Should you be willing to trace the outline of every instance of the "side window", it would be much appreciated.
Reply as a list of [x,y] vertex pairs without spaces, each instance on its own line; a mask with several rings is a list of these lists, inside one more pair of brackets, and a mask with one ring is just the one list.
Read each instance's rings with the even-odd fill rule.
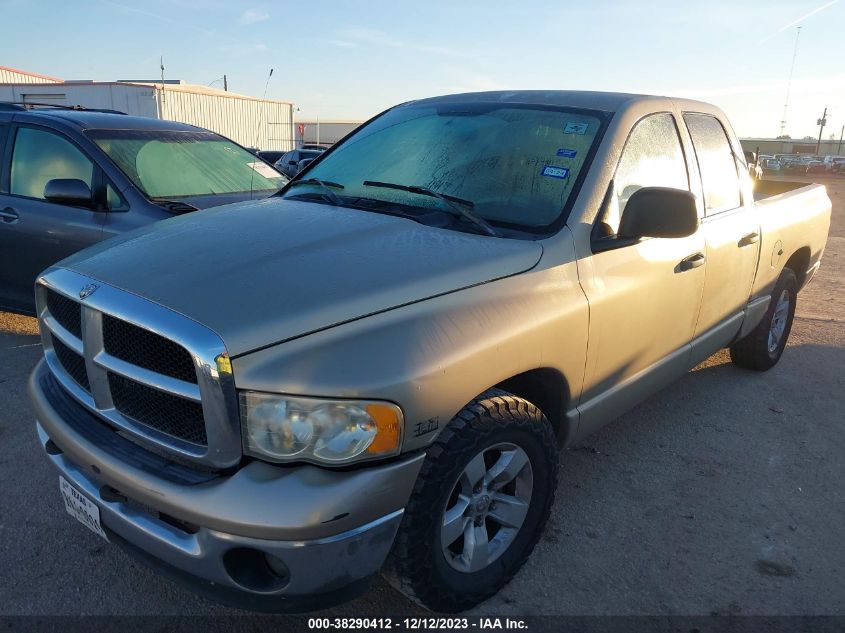
[[736,160],[725,131],[720,122],[714,116],[699,114],[685,114],[684,119],[690,134],[701,174],[706,213],[710,215],[739,207],[741,203],[740,192],[740,184]]
[[128,206],[119,192],[113,187],[111,183],[107,183],[105,187],[106,191],[106,206],[109,211],[114,210],[125,210]]
[[[6,129],[7,127],[5,123],[0,123],[0,168],[2,168],[4,161],[5,138],[6,134]],[[0,193],[5,192],[6,183],[5,182],[5,173],[0,172]]]
[[616,235],[628,200],[634,192],[643,187],[657,186],[689,190],[689,181],[682,147],[672,115],[667,113],[661,113],[646,117],[637,123],[629,136],[613,179],[612,190],[608,194],[603,214],[597,229],[599,237],[610,237]]
[[11,165],[10,194],[42,199],[47,181],[58,178],[80,179],[91,188],[94,165],[87,157],[69,141],[51,132],[32,128],[20,128],[16,135]]

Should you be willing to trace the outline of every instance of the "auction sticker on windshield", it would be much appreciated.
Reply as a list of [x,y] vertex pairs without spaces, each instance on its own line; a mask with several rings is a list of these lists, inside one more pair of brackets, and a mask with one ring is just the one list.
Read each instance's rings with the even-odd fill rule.
[[588,123],[582,122],[574,122],[570,121],[565,123],[564,132],[566,134],[574,134],[583,135],[587,132],[588,128]]
[[548,165],[550,166],[545,166],[541,172],[543,176],[551,177],[560,179],[564,179],[568,178],[569,174],[569,169],[564,167],[560,167],[554,166]]
[[66,480],[60,476],[60,491],[62,495],[67,512],[91,530],[107,541],[109,540],[100,523],[100,515],[98,506],[84,495],[78,491]]

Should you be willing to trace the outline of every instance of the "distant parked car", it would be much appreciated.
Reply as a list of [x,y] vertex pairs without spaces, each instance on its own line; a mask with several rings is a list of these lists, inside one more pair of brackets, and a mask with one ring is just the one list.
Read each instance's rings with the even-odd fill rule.
[[327,147],[317,144],[303,144],[299,149],[310,150],[324,151],[328,148]]
[[820,173],[827,173],[828,169],[827,165],[821,161],[813,161],[808,163],[807,162],[806,171],[807,174]]
[[797,173],[805,174],[806,172],[807,166],[806,162],[799,160],[789,160],[789,161],[782,163],[782,172],[785,174],[799,174]]
[[285,153],[275,164],[275,168],[287,176],[291,178],[297,174],[301,169],[300,162],[306,159],[315,159],[325,150],[296,149]]
[[18,104],[0,103],[0,298],[0,309],[35,314],[33,287],[38,273],[73,253],[109,237],[175,215],[219,205],[269,196],[285,185],[289,179],[236,143],[209,131],[186,124],[91,110],[52,108],[28,109]]
[[273,165],[284,155],[285,151],[283,150],[262,150],[257,152],[257,156],[269,164]]
[[828,172],[835,173],[840,172],[840,167],[845,165],[845,157],[839,156],[826,156],[824,159],[824,163]]
[[764,174],[778,172],[782,169],[780,163],[776,160],[772,158],[761,159],[761,167]]

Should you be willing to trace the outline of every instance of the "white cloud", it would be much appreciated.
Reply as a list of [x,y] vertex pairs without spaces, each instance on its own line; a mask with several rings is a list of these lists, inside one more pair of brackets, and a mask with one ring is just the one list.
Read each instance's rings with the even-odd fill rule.
[[266,11],[256,8],[252,8],[243,12],[239,19],[239,23],[242,25],[250,25],[268,20],[270,16]]
[[786,30],[801,23],[808,18],[838,3],[840,0],[833,0],[818,7],[796,19],[781,27],[774,33],[760,40],[758,44],[765,42]]

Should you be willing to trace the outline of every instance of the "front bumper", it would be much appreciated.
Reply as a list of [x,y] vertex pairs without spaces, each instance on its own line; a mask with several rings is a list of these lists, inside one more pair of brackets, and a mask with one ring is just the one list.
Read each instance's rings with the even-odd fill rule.
[[[175,465],[169,470],[154,459],[133,459],[141,449],[104,427],[104,423],[68,397],[41,362],[30,377],[29,392],[36,412],[38,434],[47,456],[66,479],[97,504],[108,537],[171,577],[187,583],[194,590],[226,604],[254,610],[295,612],[323,608],[354,597],[363,591],[387,558],[422,461],[422,454],[384,465],[346,471],[331,471],[311,466],[284,467],[252,462],[229,476],[208,474],[192,480]],[[97,438],[87,432],[96,429]]]

